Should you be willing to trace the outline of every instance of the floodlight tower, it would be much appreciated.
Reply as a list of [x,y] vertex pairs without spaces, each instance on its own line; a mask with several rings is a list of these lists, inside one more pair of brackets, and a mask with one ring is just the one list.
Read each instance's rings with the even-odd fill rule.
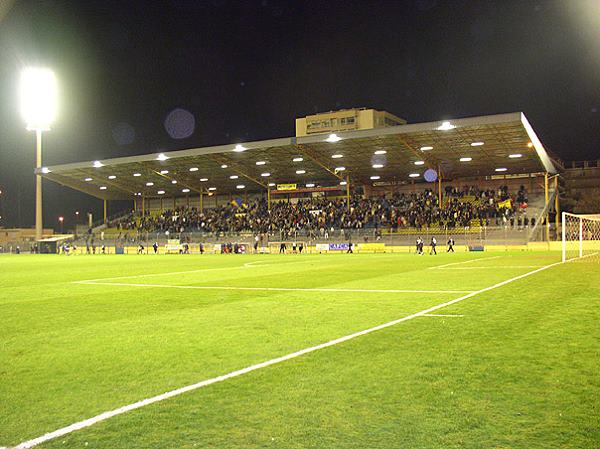
[[40,172],[42,168],[42,132],[50,130],[50,125],[55,119],[57,107],[57,85],[55,75],[51,70],[44,68],[26,68],[21,75],[20,93],[21,105],[21,113],[26,123],[27,130],[36,131],[36,217],[35,224],[37,241],[41,240],[43,231],[42,210],[42,180]]

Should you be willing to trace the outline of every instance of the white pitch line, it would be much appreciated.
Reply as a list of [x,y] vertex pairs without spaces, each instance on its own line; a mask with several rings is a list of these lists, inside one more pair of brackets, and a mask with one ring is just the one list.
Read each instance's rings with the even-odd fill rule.
[[450,266],[465,264],[471,263],[484,260],[490,260],[500,258],[505,256],[493,256],[491,257],[482,257],[465,261],[459,262],[455,262],[436,266],[428,267],[428,269],[439,269]]
[[357,289],[335,288],[296,288],[274,287],[246,287],[224,286],[204,286],[182,285],[149,284],[131,283],[96,282],[92,281],[74,281],[75,284],[92,285],[124,286],[129,287],[162,288],[191,289],[222,290],[237,290],[260,291],[288,291],[311,292],[327,292],[372,293],[469,293],[473,290],[421,290],[399,289]]
[[425,314],[422,316],[429,317],[464,317],[464,315],[446,314]]
[[440,309],[457,303],[477,295],[500,287],[558,265],[563,262],[557,262],[512,278],[441,304],[429,308],[402,318],[320,344],[310,347],[235,371],[158,395],[112,410],[56,430],[31,440],[23,442],[12,449],[28,449],[45,442],[101,422],[118,415],[195,390],[213,384],[236,377],[304,355],[312,352],[333,346],[353,339],[430,313]]

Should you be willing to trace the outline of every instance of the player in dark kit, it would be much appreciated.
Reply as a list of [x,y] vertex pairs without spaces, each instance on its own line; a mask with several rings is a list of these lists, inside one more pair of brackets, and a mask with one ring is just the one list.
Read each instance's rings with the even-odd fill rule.
[[435,237],[432,237],[431,240],[430,247],[431,245],[430,253],[428,254],[433,255],[437,255],[436,249],[437,243],[437,241]]
[[287,248],[285,242],[283,242],[280,244],[280,248],[279,253],[282,254],[282,253],[285,254],[286,248]]
[[453,238],[451,237],[450,237],[447,243],[448,247],[447,252],[454,252],[453,246],[455,245],[455,242]]
[[159,245],[158,244],[157,242],[153,242],[155,243],[151,246],[153,246],[154,253],[157,254]]

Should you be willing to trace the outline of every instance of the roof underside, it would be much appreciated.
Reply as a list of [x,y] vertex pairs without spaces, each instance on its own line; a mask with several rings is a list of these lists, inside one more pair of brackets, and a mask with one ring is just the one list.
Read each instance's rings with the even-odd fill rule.
[[[341,140],[335,143],[325,141],[327,135],[280,139],[243,143],[244,152],[234,152],[235,144],[163,153],[169,159],[157,160],[157,154],[102,160],[102,167],[94,167],[93,161],[44,168],[42,173],[45,178],[102,199],[132,199],[140,193],[148,197],[175,196],[212,191],[220,193],[265,191],[270,183],[277,184],[295,183],[300,187],[310,184],[323,187],[337,185],[348,177],[351,183],[361,185],[384,182],[424,182],[423,174],[429,167],[441,173],[444,179],[456,179],[504,174],[555,173],[555,168],[538,138],[522,113],[496,115],[450,120],[455,129],[437,130],[441,122],[404,125],[386,128],[338,133]],[[461,162],[459,158],[473,158],[467,162]],[[421,147],[434,147],[430,150],[421,151]],[[471,146],[475,142],[484,142],[479,146]],[[523,156],[509,158],[517,153]],[[419,161],[423,161],[423,165],[414,165]],[[340,167],[345,167],[344,171],[336,171]],[[293,158],[303,158],[295,163]],[[497,168],[507,168],[500,173]],[[384,167],[374,168],[378,163]],[[371,176],[380,176],[376,181]]]

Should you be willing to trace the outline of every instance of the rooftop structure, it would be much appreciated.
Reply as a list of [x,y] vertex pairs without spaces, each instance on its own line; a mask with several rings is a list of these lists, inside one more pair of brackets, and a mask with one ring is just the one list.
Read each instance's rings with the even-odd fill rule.
[[537,173],[556,173],[555,166],[524,114],[511,113],[351,131],[239,143],[161,153],[44,167],[35,170],[47,179],[105,200],[132,200],[140,196],[147,198],[178,197],[196,193],[222,193],[260,192],[275,190],[277,185],[289,184],[305,189],[337,186],[341,183],[366,186],[389,182],[425,182],[425,171],[431,170],[444,179],[503,176]]

